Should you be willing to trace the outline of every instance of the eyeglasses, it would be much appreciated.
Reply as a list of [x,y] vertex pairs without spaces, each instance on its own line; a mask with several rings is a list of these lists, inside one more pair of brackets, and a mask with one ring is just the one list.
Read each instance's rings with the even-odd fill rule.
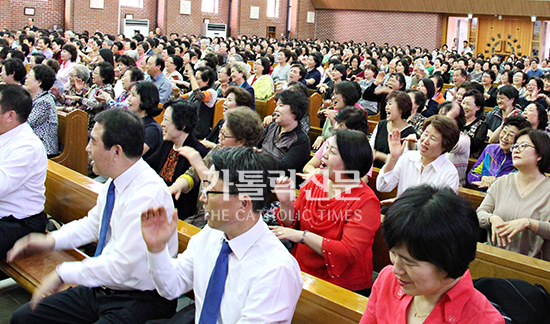
[[205,198],[205,203],[208,203],[208,195],[211,194],[218,194],[231,195],[235,195],[239,193],[230,192],[218,191],[212,191],[208,190],[211,184],[210,181],[206,180],[202,180],[202,183],[203,187],[201,191]]
[[223,130],[220,130],[220,139],[235,138],[235,136],[230,136],[226,134]]
[[511,151],[515,151],[516,150],[521,153],[522,152],[528,147],[537,148],[533,145],[531,145],[527,143],[523,143],[521,144],[513,144],[511,147]]

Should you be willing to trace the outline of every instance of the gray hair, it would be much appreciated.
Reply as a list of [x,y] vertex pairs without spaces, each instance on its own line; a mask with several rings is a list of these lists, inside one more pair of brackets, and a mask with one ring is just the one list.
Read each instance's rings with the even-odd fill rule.
[[79,64],[78,64],[73,67],[73,71],[74,69],[76,73],[76,77],[80,79],[85,83],[89,80],[90,75],[90,71],[89,70],[86,66]]
[[247,63],[241,62],[235,62],[231,67],[231,68],[235,68],[237,72],[242,73],[243,73],[243,77],[246,81],[247,80],[249,76],[248,65]]
[[235,54],[231,56],[231,57],[235,59],[235,62],[244,62],[244,61],[243,57],[239,54]]

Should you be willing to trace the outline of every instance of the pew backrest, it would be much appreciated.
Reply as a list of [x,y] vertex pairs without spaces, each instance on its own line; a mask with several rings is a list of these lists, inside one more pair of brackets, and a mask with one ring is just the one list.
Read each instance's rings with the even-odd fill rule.
[[59,143],[63,145],[63,149],[60,155],[50,159],[84,175],[88,175],[88,156],[86,151],[86,147],[88,140],[88,116],[86,112],[77,108],[69,113],[58,111],[58,137]]
[[225,101],[225,99],[223,98],[217,101],[214,108],[214,112],[213,119],[212,128],[214,128],[220,120],[224,118],[223,111],[223,105]]

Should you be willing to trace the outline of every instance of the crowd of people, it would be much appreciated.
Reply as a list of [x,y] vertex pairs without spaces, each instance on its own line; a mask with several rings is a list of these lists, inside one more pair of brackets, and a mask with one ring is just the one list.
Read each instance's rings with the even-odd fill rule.
[[[473,260],[480,229],[486,230],[486,243],[545,260],[550,260],[549,181],[545,173],[550,165],[550,137],[547,129],[550,82],[547,60],[495,56],[488,58],[478,54],[364,43],[248,37],[212,38],[161,34],[159,28],[147,35],[121,35],[57,32],[28,28],[16,32],[0,31],[0,233],[9,232],[0,239],[0,256],[13,260],[24,254],[75,247],[98,240],[96,256],[78,264],[62,264],[49,276],[33,299],[14,314],[12,323],[113,320],[133,323],[174,316],[174,299],[191,290],[195,292],[195,308],[177,313],[170,323],[192,314],[200,323],[237,322],[241,319],[290,322],[303,284],[299,270],[371,298],[361,323],[421,323],[426,317],[443,318],[448,307],[459,307],[470,323],[505,323],[501,316],[472,285],[467,266]],[[86,217],[49,234],[42,234],[47,220],[43,212],[46,159],[59,154],[57,111],[71,112],[78,108],[88,113],[90,175],[105,183],[95,206]],[[373,286],[372,248],[375,233],[381,225],[393,265],[383,269]],[[322,122],[322,134],[311,144],[308,134],[310,129],[309,96],[314,91],[325,97],[317,115]],[[176,259],[177,243],[175,231],[179,219],[203,228]],[[488,192],[477,213],[455,194],[465,185]],[[255,101],[273,97],[277,105],[272,115],[262,120],[255,110]],[[223,98],[224,117],[213,127],[215,104]],[[371,187],[385,193],[397,189],[396,198],[380,202]],[[380,121],[370,135],[368,115],[379,115]],[[77,288],[53,294],[63,283],[77,284]],[[452,298],[460,293],[468,297],[459,303]],[[99,297],[119,295],[117,303]],[[379,168],[377,180],[372,183],[373,168]],[[267,203],[272,190],[277,200]],[[164,113],[160,125],[153,118]],[[469,170],[469,158],[478,160]]]

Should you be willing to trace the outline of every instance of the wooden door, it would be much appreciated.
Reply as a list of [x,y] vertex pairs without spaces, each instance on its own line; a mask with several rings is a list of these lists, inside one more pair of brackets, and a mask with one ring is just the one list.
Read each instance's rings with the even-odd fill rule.
[[478,33],[478,37],[476,49],[476,53],[482,53],[487,58],[497,54],[501,54],[507,56],[514,52],[516,56],[526,55],[530,55],[531,51],[531,45],[533,30],[533,24],[528,17],[515,19],[510,18],[499,20],[496,18],[479,18]]

